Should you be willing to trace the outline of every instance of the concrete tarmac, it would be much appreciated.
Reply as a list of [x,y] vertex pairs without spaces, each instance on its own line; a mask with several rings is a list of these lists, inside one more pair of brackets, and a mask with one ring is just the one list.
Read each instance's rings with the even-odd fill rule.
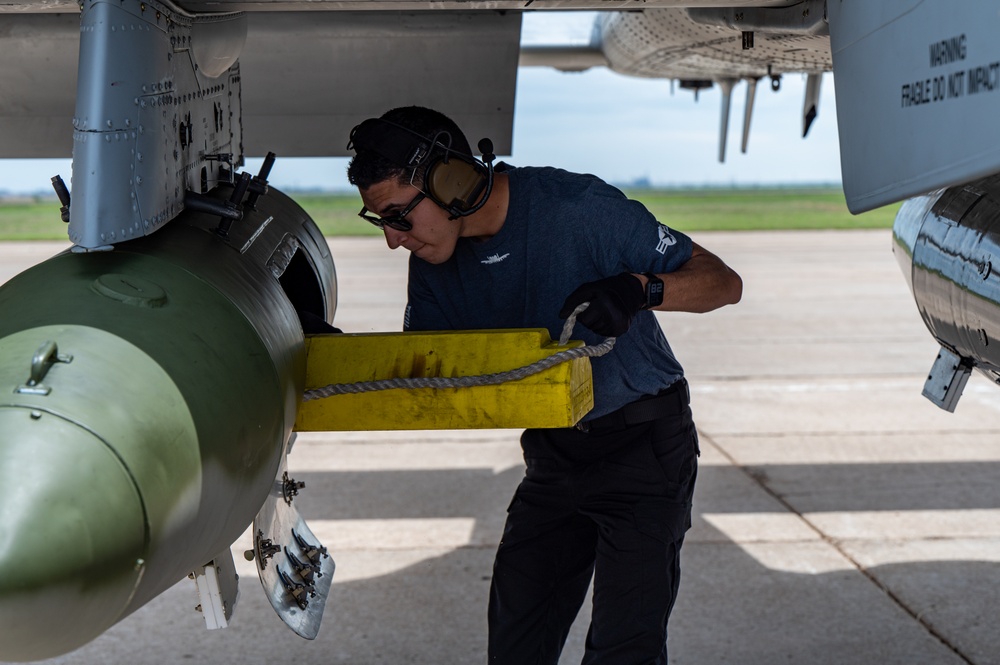
[[[937,349],[922,323],[891,252],[889,230],[846,232],[703,233],[694,239],[723,258],[745,278],[744,302],[709,314],[659,314],[661,324],[688,373],[702,450],[694,526],[683,549],[681,593],[670,624],[670,662],[679,665],[872,664],[945,665],[1000,663],[995,589],[1000,577],[1000,389],[975,373],[954,415],[940,411],[919,394]],[[243,553],[248,537],[234,545],[243,591],[232,627],[221,631],[205,631],[193,582],[186,579],[92,643],[52,663],[133,665],[175,663],[312,663],[465,665],[485,662],[487,596],[492,558],[511,494],[523,472],[516,431],[301,434],[289,463],[294,476],[308,483],[297,504],[336,558],[337,571],[321,634],[312,642],[295,637],[273,614]],[[332,239],[339,280],[338,325],[350,332],[400,330],[405,296],[406,253],[388,251],[379,239]],[[0,281],[55,252],[64,243],[0,244]],[[584,606],[560,663],[580,662],[589,612]]]

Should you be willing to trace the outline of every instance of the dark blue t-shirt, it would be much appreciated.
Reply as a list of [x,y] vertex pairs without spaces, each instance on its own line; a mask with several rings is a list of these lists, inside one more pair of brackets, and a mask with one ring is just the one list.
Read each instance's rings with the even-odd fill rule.
[[[594,176],[545,167],[514,168],[500,164],[509,181],[509,207],[502,230],[483,243],[460,237],[453,257],[437,266],[410,255],[408,299],[404,330],[455,330],[509,328],[547,328],[553,339],[559,339],[564,321],[557,316],[567,296],[581,284],[625,272],[671,273],[692,257],[691,239],[660,224],[641,203],[627,199],[623,193]],[[652,311],[642,311],[608,355],[592,359],[595,405],[584,421],[609,413],[642,396],[655,394],[684,375]],[[593,345],[602,338],[578,324],[572,336]]]

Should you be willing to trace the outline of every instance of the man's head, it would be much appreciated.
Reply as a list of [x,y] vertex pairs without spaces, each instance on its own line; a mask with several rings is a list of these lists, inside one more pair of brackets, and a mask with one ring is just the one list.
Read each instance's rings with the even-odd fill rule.
[[[404,107],[389,111],[381,117],[366,120],[352,130],[349,148],[357,152],[348,169],[349,180],[363,191],[390,179],[417,189],[454,219],[472,214],[482,207],[489,196],[493,183],[492,154],[485,156],[482,162],[471,154],[468,142],[454,121],[439,112],[420,107]],[[493,146],[484,138],[482,150],[490,154]],[[378,220],[365,216],[378,225]]]
[[[450,151],[468,157],[472,155],[468,141],[456,123],[440,112],[423,107],[412,106],[395,108],[383,114],[379,119],[382,123],[367,121],[356,127],[352,134],[350,147],[358,152],[348,166],[348,181],[362,189],[366,189],[379,182],[393,178],[405,184],[410,183],[419,188],[424,188],[427,168],[434,157]],[[416,167],[397,162],[408,160],[412,149],[426,150],[425,156]],[[358,130],[364,127],[366,136],[357,136]],[[399,155],[391,160],[385,153]]]
[[383,229],[389,248],[404,247],[418,257],[431,263],[440,263],[451,257],[461,230],[461,223],[452,220],[443,206],[432,204],[424,189],[428,167],[451,148],[468,150],[467,141],[454,122],[439,112],[420,107],[404,107],[391,110],[380,118],[366,120],[352,130],[349,148],[357,151],[348,168],[349,181],[358,187],[365,206],[359,215]]
[[[477,215],[489,198],[493,188],[492,153],[480,161],[472,156],[467,139],[453,120],[435,110],[419,107],[402,107],[387,112],[383,116],[366,120],[352,130],[349,148],[357,151],[348,168],[349,181],[358,187],[364,204],[360,216],[382,229],[390,248],[404,247],[417,257],[431,263],[442,263],[450,258],[460,237],[485,235],[484,221],[492,221],[493,215]],[[486,140],[480,142],[483,152],[493,153]]]

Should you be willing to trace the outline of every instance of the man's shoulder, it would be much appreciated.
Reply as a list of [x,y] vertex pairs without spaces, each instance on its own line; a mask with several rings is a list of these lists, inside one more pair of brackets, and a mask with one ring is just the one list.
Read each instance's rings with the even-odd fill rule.
[[564,194],[579,202],[586,196],[625,198],[623,193],[597,176],[592,174],[574,172],[551,166],[535,166],[513,167],[505,164],[504,171],[512,181],[517,183],[514,188],[523,192],[541,192],[549,196],[557,196]]

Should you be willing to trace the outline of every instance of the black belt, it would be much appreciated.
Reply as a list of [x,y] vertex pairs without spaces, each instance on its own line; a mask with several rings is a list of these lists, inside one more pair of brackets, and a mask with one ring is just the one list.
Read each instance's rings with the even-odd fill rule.
[[688,385],[685,379],[681,378],[670,386],[654,396],[647,396],[626,405],[615,411],[600,417],[584,422],[579,423],[576,428],[585,432],[597,429],[620,428],[647,422],[670,414],[682,412],[690,404],[690,397]]

